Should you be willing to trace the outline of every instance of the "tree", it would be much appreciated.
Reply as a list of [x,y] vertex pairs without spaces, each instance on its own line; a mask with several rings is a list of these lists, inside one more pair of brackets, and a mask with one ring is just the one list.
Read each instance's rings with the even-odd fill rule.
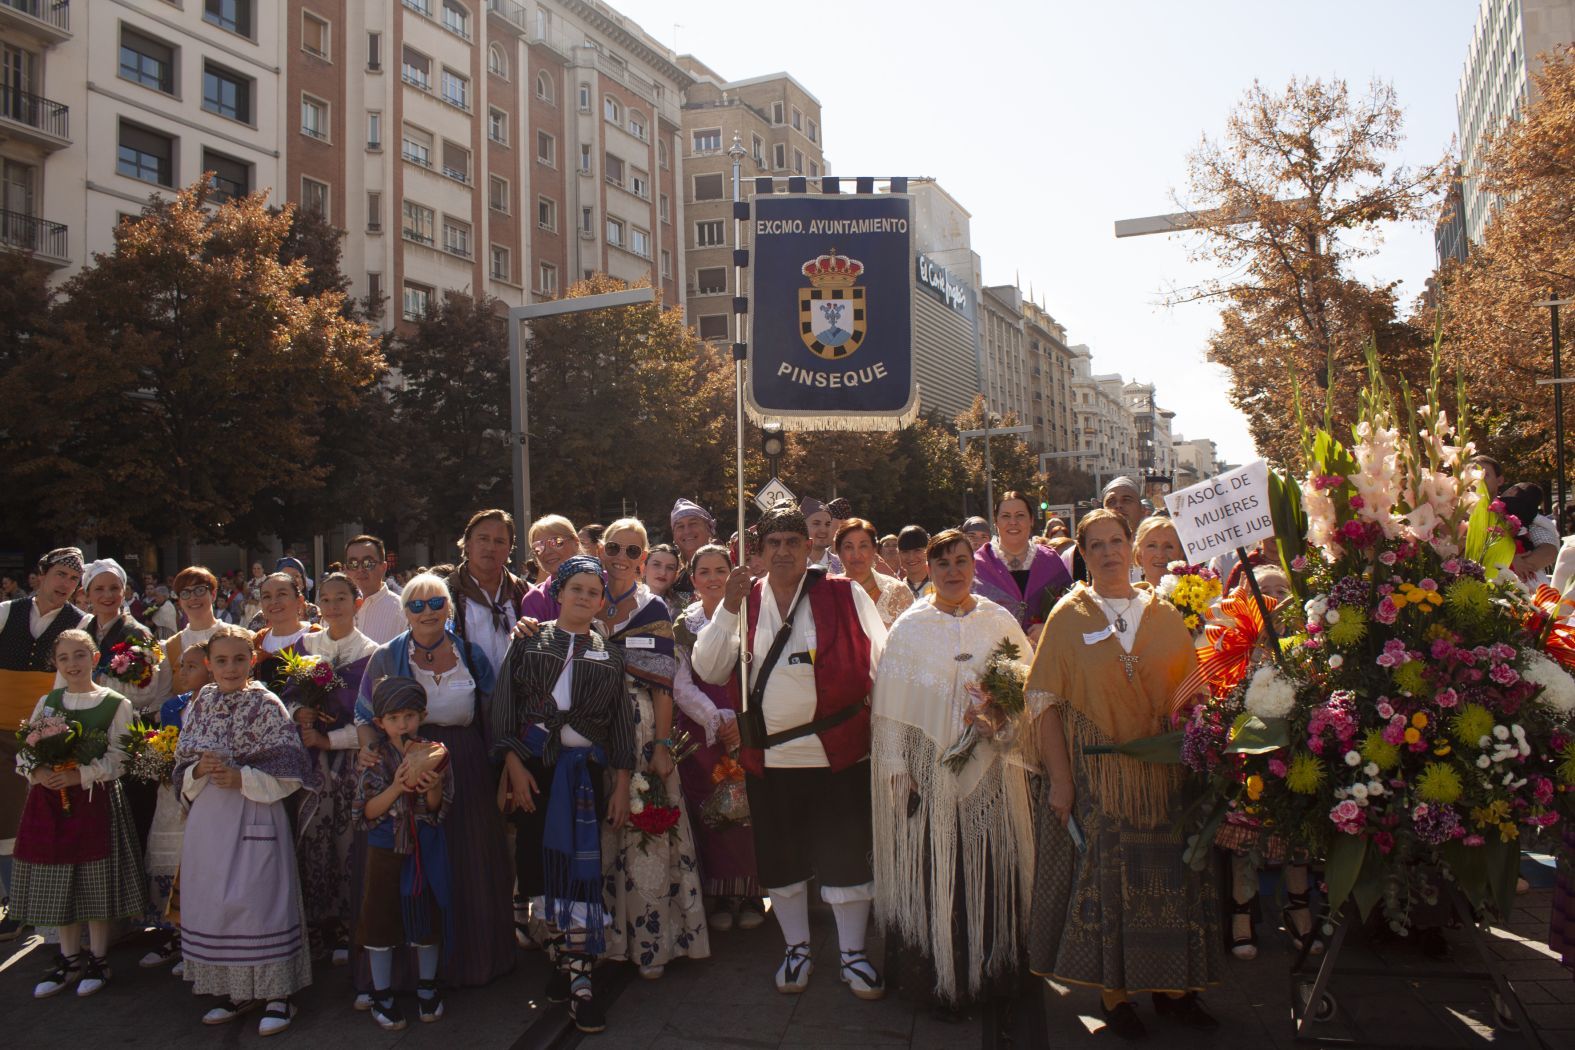
[[[997,501],[1005,491],[1018,490],[1034,495],[1040,490],[1037,458],[1026,442],[1017,434],[990,438],[990,459],[994,493]],[[985,484],[985,451],[982,439],[974,439],[969,445],[963,456],[970,481],[977,479],[978,506],[983,507],[987,491]],[[957,430],[984,429],[987,416],[984,396],[977,395],[970,409],[956,418]],[[1015,413],[1009,412],[994,421],[995,427],[1012,427],[1020,424]],[[993,520],[995,508],[989,507],[982,512],[985,517]],[[1030,507],[1037,514],[1037,504]]]
[[1537,96],[1520,120],[1508,124],[1485,144],[1480,170],[1466,174],[1477,178],[1480,191],[1500,195],[1500,204],[1463,266],[1448,265],[1439,277],[1443,340],[1449,359],[1464,375],[1476,414],[1473,428],[1482,447],[1500,457],[1520,477],[1550,477],[1554,471],[1552,387],[1535,385],[1551,375],[1549,312],[1534,303],[1575,294],[1575,48],[1566,46],[1547,56],[1536,78]]
[[72,434],[52,449],[63,482],[41,492],[39,514],[60,529],[131,541],[174,533],[183,559],[198,539],[254,540],[247,525],[270,497],[317,488],[325,476],[318,462],[324,416],[343,409],[375,380],[383,360],[365,325],[343,316],[343,293],[297,294],[306,277],[304,262],[281,263],[279,255],[290,224],[289,211],[270,213],[259,193],[213,205],[207,183],[199,180],[169,200],[151,200],[139,217],[117,226],[114,247],[66,283],[55,316],[56,336],[19,366],[19,381],[49,392],[49,413],[72,422]]
[[1368,284],[1352,274],[1352,263],[1373,254],[1380,223],[1424,220],[1449,168],[1444,161],[1417,169],[1389,164],[1401,136],[1403,117],[1392,86],[1376,81],[1356,100],[1343,80],[1293,79],[1280,95],[1256,82],[1229,116],[1223,141],[1204,140],[1188,157],[1189,202],[1176,202],[1195,217],[1204,236],[1192,258],[1217,264],[1223,275],[1171,295],[1171,303],[1204,300],[1221,303],[1221,327],[1209,340],[1207,357],[1229,369],[1231,401],[1246,414],[1258,451],[1284,465],[1294,464],[1301,445],[1289,412],[1293,379],[1312,400],[1334,381],[1334,418],[1347,423],[1355,418],[1357,384],[1338,384],[1337,377],[1361,371],[1365,344],[1375,340],[1390,375],[1419,384],[1428,374],[1430,338],[1398,321],[1394,283]]
[[45,491],[64,480],[59,476],[68,467],[55,456],[55,450],[72,436],[73,420],[52,410],[49,404],[55,383],[38,383],[37,369],[32,366],[49,344],[54,296],[48,285],[49,267],[23,253],[0,251],[0,402],[6,409],[0,416],[0,440],[7,451],[0,458],[0,485],[8,497],[0,503],[0,533],[11,539],[11,544],[33,549],[52,545],[54,522],[39,510]]

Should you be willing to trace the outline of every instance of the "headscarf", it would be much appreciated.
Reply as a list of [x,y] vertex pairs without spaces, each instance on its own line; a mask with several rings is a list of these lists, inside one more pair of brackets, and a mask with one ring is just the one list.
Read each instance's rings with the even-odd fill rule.
[[966,519],[961,525],[959,530],[965,533],[972,532],[983,532],[987,534],[991,531],[988,523],[981,516],[973,516]]
[[419,682],[409,677],[393,675],[381,679],[374,687],[371,700],[374,717],[380,718],[397,711],[412,710],[424,715],[427,709],[427,699],[425,691]]
[[807,499],[797,507],[789,500],[784,499],[773,505],[763,516],[754,528],[761,539],[775,532],[789,532],[798,534],[808,538],[807,516],[825,508],[817,500]]
[[1122,488],[1129,489],[1141,499],[1142,494],[1141,489],[1135,480],[1128,476],[1123,475],[1115,477],[1103,487],[1101,494],[1101,502],[1113,492]]
[[681,520],[688,518],[699,518],[705,522],[712,533],[715,534],[716,524],[712,515],[702,507],[686,498],[679,498],[675,503],[670,513],[670,525],[675,525]]
[[81,585],[84,591],[88,589],[96,576],[106,573],[116,576],[124,586],[127,582],[127,575],[124,569],[113,559],[100,559],[87,564],[82,570]]
[[582,554],[573,556],[564,560],[555,571],[553,579],[548,587],[548,594],[554,602],[558,601],[562,590],[570,577],[583,573],[595,574],[602,583],[605,592],[607,585],[606,573],[600,561],[594,557]]
[[826,505],[815,498],[806,496],[798,505],[798,509],[804,518],[808,518],[818,512],[827,510]]
[[282,572],[288,569],[294,569],[299,573],[304,589],[308,576],[304,564],[297,558],[288,556],[278,559],[274,572]]
[[43,575],[56,565],[64,565],[73,572],[81,573],[84,568],[84,555],[78,547],[64,547],[49,551],[39,559],[37,569],[38,575]]
[[851,505],[846,498],[839,497],[829,502],[825,508],[832,518],[838,520],[844,520],[853,517]]

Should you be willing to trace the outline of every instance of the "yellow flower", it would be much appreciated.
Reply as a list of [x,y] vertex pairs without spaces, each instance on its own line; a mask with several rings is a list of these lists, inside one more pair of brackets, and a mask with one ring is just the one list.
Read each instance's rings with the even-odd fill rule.
[[1390,595],[1391,602],[1397,610],[1404,609],[1407,604],[1407,600],[1402,592],[1396,592]]
[[1256,802],[1261,796],[1264,788],[1264,782],[1262,777],[1257,774],[1252,774],[1246,780],[1245,784],[1249,799]]
[[1510,808],[1507,801],[1500,799],[1492,802],[1485,807],[1472,808],[1471,817],[1478,827],[1485,828],[1492,825],[1501,825],[1507,822],[1510,815]]
[[1420,731],[1414,728],[1408,727],[1404,732],[1404,739],[1407,744],[1415,744],[1419,742],[1421,738]]
[[1451,804],[1458,801],[1463,791],[1463,783],[1456,769],[1445,763],[1427,763],[1417,777],[1416,784],[1418,796],[1429,803]]
[[1424,712],[1418,711],[1412,717],[1411,724],[1418,729],[1425,728],[1428,723],[1428,717]]

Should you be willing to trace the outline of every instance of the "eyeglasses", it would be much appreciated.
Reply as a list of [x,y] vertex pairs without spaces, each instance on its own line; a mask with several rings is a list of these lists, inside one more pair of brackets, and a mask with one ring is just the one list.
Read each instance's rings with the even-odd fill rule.
[[405,606],[411,613],[420,614],[429,608],[434,611],[440,611],[446,606],[448,598],[440,595],[424,599],[415,599],[406,601]]
[[181,589],[178,593],[178,599],[185,600],[196,598],[205,597],[212,593],[212,589],[206,584],[198,584],[187,588]]
[[643,552],[642,546],[637,544],[626,544],[621,546],[614,542],[603,542],[603,550],[605,557],[620,557],[620,552],[629,560],[638,560]]
[[346,569],[353,571],[370,571],[375,569],[381,564],[381,560],[369,556],[362,559],[347,559],[344,564]]
[[535,552],[539,554],[549,547],[556,549],[561,548],[572,541],[565,537],[553,537],[549,539],[540,539],[532,541],[530,545]]

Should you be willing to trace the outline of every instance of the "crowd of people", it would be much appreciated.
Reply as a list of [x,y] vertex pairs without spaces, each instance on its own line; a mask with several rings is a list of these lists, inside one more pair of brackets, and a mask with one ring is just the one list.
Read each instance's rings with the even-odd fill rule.
[[[1223,880],[1187,865],[1175,820],[1186,794],[1177,767],[1136,761],[1111,748],[1165,730],[1195,702],[1173,696],[1197,666],[1196,636],[1157,588],[1183,550],[1174,526],[1123,476],[1073,528],[1053,517],[1037,535],[1031,501],[1006,491],[992,513],[933,534],[915,524],[884,534],[842,499],[779,504],[726,543],[707,509],[679,498],[659,539],[636,517],[584,528],[557,514],[532,522],[522,538],[507,511],[480,510],[463,526],[457,564],[420,567],[396,579],[383,540],[360,534],[316,581],[293,556],[239,581],[193,565],[134,594],[122,566],[63,547],[41,557],[24,593],[0,604],[0,717],[36,728],[55,715],[104,740],[100,754],[77,764],[39,762],[26,735],[0,738],[19,775],[0,777],[0,870],[7,898],[0,938],[30,926],[53,930],[59,947],[34,996],[93,995],[113,978],[109,957],[119,931],[159,930],[140,966],[173,969],[211,1004],[201,1020],[219,1026],[257,1009],[262,1035],[286,1030],[319,957],[345,966],[356,1007],[387,1029],[444,1018],[446,988],[487,986],[511,973],[518,949],[542,950],[553,963],[546,998],[566,1002],[581,1032],[607,1027],[596,967],[614,959],[657,981],[675,960],[708,958],[712,937],[776,920],[784,946],[772,980],[782,994],[803,993],[816,969],[808,919],[812,881],[836,921],[838,955],[818,962],[860,999],[880,999],[892,986],[950,1017],[1018,995],[1029,973],[1097,991],[1109,1029],[1124,1039],[1146,1033],[1137,995],[1165,1022],[1206,1031],[1218,1025],[1199,995],[1223,978],[1226,956],[1253,957],[1256,872],[1222,854]],[[154,782],[134,777],[128,747],[134,730],[178,730],[171,771]],[[1306,867],[1287,869],[1286,932],[1298,942],[1316,937]],[[1282,598],[1290,585],[1267,549],[1215,568]],[[1559,573],[1567,560],[1531,525],[1517,570]],[[122,660],[126,641],[158,649],[142,675]],[[871,920],[883,933],[884,956],[870,953]]]

